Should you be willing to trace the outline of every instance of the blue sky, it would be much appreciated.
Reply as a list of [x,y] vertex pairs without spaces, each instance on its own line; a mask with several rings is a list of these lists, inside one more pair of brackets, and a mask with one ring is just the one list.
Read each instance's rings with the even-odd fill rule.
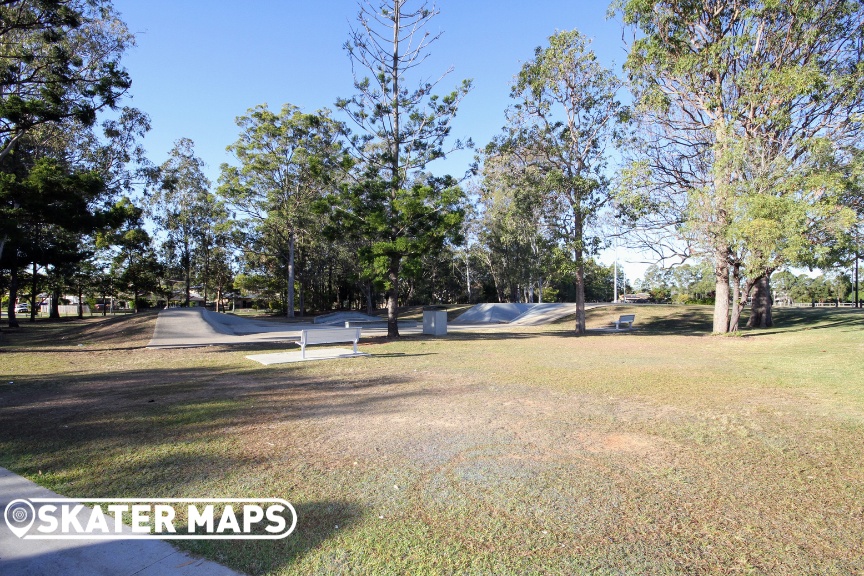
[[[150,115],[153,126],[144,143],[153,163],[164,161],[175,140],[185,136],[195,141],[197,154],[207,163],[207,174],[215,184],[221,163],[233,161],[224,148],[236,140],[239,132],[234,120],[256,104],[267,103],[273,110],[288,102],[307,111],[333,106],[337,98],[353,95],[351,64],[343,48],[359,8],[354,0],[329,0],[317,3],[288,0],[208,1],[172,0],[115,0],[114,4],[137,39],[137,45],[123,59],[133,81],[129,103]],[[435,78],[452,66],[455,70],[441,82],[440,93],[449,92],[465,78],[473,79],[474,89],[463,101],[451,132],[457,138],[471,138],[481,147],[500,131],[509,99],[509,84],[523,62],[556,31],[576,28],[594,39],[593,48],[603,63],[618,70],[626,57],[620,21],[606,19],[607,3],[578,0],[488,1],[439,0],[440,14],[430,22],[430,32],[443,32],[420,73]],[[461,176],[469,166],[474,153],[462,152],[429,166],[431,171]],[[644,267],[627,266],[634,274]],[[609,263],[611,255],[605,254],[600,257]]]

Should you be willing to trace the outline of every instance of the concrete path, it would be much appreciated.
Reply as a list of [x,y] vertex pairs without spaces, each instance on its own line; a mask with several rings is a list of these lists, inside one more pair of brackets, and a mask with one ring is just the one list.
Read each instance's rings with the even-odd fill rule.
[[[9,576],[241,576],[237,572],[216,563],[198,558],[177,550],[167,542],[159,540],[42,540],[20,539],[11,532],[4,519],[0,519],[0,575]],[[56,498],[60,496],[0,467],[0,511],[4,511],[11,501],[24,498]]]
[[368,353],[359,352],[355,353],[353,349],[345,348],[331,348],[319,348],[307,349],[304,358],[301,351],[248,355],[245,358],[253,360],[265,365],[305,362],[351,358],[369,356]]

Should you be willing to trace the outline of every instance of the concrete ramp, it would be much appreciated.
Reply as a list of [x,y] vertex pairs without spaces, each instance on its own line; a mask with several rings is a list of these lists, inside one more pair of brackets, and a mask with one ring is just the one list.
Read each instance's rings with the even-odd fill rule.
[[537,304],[509,303],[485,303],[476,305],[466,311],[449,324],[455,325],[466,324],[495,324],[508,323],[520,316]]
[[[344,326],[346,321],[373,322],[378,322],[383,321],[381,317],[368,315],[364,313],[353,311],[339,311],[318,316],[313,319],[313,323],[318,324],[340,326]],[[383,319],[386,323],[386,318]]]
[[158,348],[193,347],[226,344],[244,344],[266,342],[282,342],[299,340],[300,331],[310,325],[273,323],[249,320],[226,314],[220,314],[200,308],[172,308],[159,312],[153,336],[147,347]]
[[218,313],[211,311],[202,309],[201,313],[204,320],[216,331],[223,334],[245,335],[267,333],[272,333],[290,331],[299,331],[308,327],[308,325],[299,323],[276,322],[250,319],[224,313]]
[[[477,305],[469,309],[449,324],[454,325],[495,324],[507,324],[517,326],[531,326],[547,324],[576,313],[576,303],[545,303],[541,304],[513,303],[486,303]],[[586,304],[586,310],[595,307],[607,304]]]
[[[572,303],[552,303],[548,304],[537,304],[523,314],[511,321],[511,325],[530,326],[540,325],[550,323],[572,314],[576,313],[577,305]],[[590,305],[586,305],[586,309],[590,307]]]

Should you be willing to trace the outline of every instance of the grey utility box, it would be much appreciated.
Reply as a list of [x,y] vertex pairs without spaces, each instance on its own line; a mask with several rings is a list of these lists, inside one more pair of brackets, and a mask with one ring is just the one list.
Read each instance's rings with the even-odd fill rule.
[[447,334],[447,310],[439,307],[428,307],[423,309],[423,334],[438,336],[442,336]]

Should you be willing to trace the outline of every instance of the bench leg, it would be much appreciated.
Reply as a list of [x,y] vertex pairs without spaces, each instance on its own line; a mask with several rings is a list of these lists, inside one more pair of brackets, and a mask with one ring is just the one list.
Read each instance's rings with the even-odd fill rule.
[[305,344],[301,344],[301,358],[304,359],[305,359]]
[[356,340],[354,340],[353,345],[353,352],[354,354],[358,354],[358,341]]

